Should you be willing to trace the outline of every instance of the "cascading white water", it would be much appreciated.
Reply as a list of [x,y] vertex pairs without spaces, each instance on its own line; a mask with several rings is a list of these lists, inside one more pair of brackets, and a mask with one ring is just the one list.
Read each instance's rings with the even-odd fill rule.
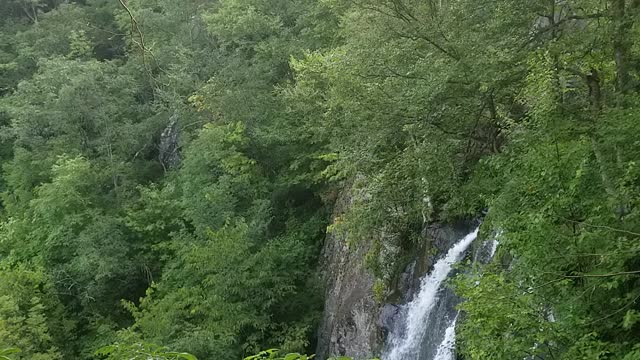
[[[428,320],[430,314],[438,299],[438,291],[452,270],[455,263],[460,260],[466,250],[476,238],[478,233],[478,227],[475,230],[456,243],[447,253],[443,258],[437,261],[430,275],[423,279],[420,286],[420,290],[411,302],[406,305],[406,321],[403,333],[399,334],[392,334],[389,343],[390,349],[383,358],[386,360],[409,360],[418,359],[421,346],[425,334],[429,325]],[[455,322],[451,331],[448,330],[450,337],[455,338]]]
[[495,238],[493,241],[492,239],[490,251],[488,259],[491,260],[494,256],[497,250],[499,243]]
[[[459,313],[456,313],[455,317],[447,328],[445,332],[444,338],[438,347],[434,360],[455,360],[455,350],[456,334],[455,330]],[[489,253],[485,261],[490,261],[494,256],[497,250],[499,243],[495,238],[487,243],[489,247],[488,251]],[[496,237],[500,235],[499,233]]]
[[438,347],[434,360],[455,360],[455,344],[456,338],[455,329],[457,321],[458,315],[452,320],[450,325],[446,328],[444,339]]
[[[456,325],[458,321],[458,313],[456,313],[456,317],[451,321],[451,323],[447,329],[444,334],[444,338],[438,347],[438,350],[433,360],[455,360],[456,338]],[[489,245],[489,254],[484,261],[491,261],[496,253],[499,244],[498,240],[494,239],[489,241],[487,245]]]

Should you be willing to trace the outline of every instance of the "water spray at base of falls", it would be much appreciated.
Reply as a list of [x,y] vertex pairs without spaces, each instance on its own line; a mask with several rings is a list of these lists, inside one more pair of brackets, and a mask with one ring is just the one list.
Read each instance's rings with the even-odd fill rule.
[[[419,291],[411,302],[404,307],[406,319],[403,331],[398,334],[391,334],[388,343],[387,355],[383,356],[383,360],[412,360],[425,359],[422,349],[422,345],[430,325],[429,320],[431,312],[437,304],[442,283],[446,280],[453,269],[453,265],[461,259],[467,249],[477,237],[479,229],[476,229],[452,246],[444,257],[436,262],[432,272],[422,280]],[[444,335],[446,341],[449,334],[450,343],[455,344],[455,329],[457,314],[449,324]],[[443,360],[452,358],[454,352],[453,345],[448,353],[453,354],[448,358],[444,357],[440,358],[430,356],[426,358]],[[447,350],[442,348],[443,356],[447,355]],[[436,351],[441,352],[442,342]]]

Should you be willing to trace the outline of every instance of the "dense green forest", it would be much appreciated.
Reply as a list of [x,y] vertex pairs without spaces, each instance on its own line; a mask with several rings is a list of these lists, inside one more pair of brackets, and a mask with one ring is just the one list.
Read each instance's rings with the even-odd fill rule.
[[[382,301],[400,259],[380,253],[386,245],[412,249],[421,225],[484,215],[483,234],[501,233],[498,255],[490,266],[457,279],[455,286],[465,300],[459,334],[459,357],[466,359],[640,360],[640,0],[0,0],[0,189],[0,350],[14,360],[131,359],[134,352],[174,358],[179,350],[203,360],[239,359],[275,346],[286,352],[313,353],[324,300],[318,273],[320,253],[327,231],[348,231],[352,247],[382,229],[402,235],[378,240],[398,242],[374,246],[366,258],[377,278],[376,295]],[[331,225],[333,206],[342,191],[353,188],[358,194],[346,215]]]

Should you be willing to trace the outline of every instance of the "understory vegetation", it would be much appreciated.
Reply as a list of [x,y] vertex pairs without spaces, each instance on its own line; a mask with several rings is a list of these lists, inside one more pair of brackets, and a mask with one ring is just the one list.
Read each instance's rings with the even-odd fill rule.
[[[465,319],[458,328],[459,356],[465,359],[640,360],[640,1],[636,0],[187,0],[0,0],[0,191],[0,359],[29,360],[94,359],[241,359],[276,346],[285,353],[314,353],[324,300],[319,273],[320,253],[327,230],[348,234],[350,247],[375,237],[366,262],[377,278],[374,297],[383,302],[405,253],[418,246],[424,225],[486,215],[481,230],[486,238],[498,232],[500,244],[494,263],[455,281]],[[355,194],[346,215],[332,220],[335,201],[345,190]]]

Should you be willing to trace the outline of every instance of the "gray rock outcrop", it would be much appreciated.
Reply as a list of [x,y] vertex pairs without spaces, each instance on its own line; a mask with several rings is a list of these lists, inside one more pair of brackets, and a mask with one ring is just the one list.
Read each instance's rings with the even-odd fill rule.
[[[332,355],[348,354],[356,359],[370,358],[381,343],[381,337],[378,330],[378,316],[380,305],[373,299],[372,290],[375,278],[366,268],[364,263],[365,255],[370,250],[371,242],[361,243],[350,249],[345,234],[328,233],[322,253],[323,273],[323,279],[326,285],[326,297],[325,308],[320,327],[317,354],[317,358],[322,360]],[[350,192],[346,191],[339,196],[334,213],[334,220],[348,209],[352,200]]]
[[178,125],[178,117],[176,113],[170,117],[168,126],[162,131],[158,148],[159,152],[159,160],[165,171],[178,167],[180,165],[181,159],[179,148],[179,141],[180,131]]
[[[361,241],[350,247],[345,233],[328,233],[322,253],[322,275],[326,288],[325,307],[318,334],[317,359],[324,360],[332,356],[350,356],[357,360],[368,359],[379,356],[383,348],[386,334],[401,323],[403,316],[400,305],[410,301],[419,286],[420,278],[429,271],[439,254],[448,249],[451,245],[471,231],[478,223],[465,221],[452,225],[431,225],[424,229],[421,244],[412,252],[410,260],[404,269],[392,283],[394,287],[392,297],[396,303],[378,303],[372,294],[375,278],[365,264],[365,256],[373,244],[373,240]],[[353,201],[353,196],[349,190],[342,192],[337,201],[334,212],[334,221],[348,211]]]

